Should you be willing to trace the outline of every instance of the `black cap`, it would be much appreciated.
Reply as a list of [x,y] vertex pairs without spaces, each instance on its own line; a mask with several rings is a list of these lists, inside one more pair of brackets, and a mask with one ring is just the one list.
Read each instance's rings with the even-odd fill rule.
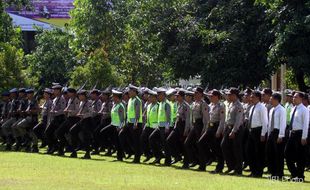
[[262,90],[262,94],[272,95],[273,92],[272,91],[270,88],[265,88]]
[[216,90],[218,89],[214,89],[210,91],[206,94],[209,96],[216,96],[220,97],[221,95],[220,91]]
[[34,89],[27,89],[26,92],[28,94],[34,93]]
[[77,90],[73,88],[67,88],[67,92],[70,93],[77,93]]
[[18,92],[19,90],[19,93],[26,93],[26,89],[24,88],[19,88]]
[[97,89],[93,89],[93,91],[92,89],[90,93],[93,94],[100,95],[101,92]]
[[7,97],[11,94],[8,92],[3,92],[1,95],[1,96],[6,97]]
[[178,90],[176,94],[174,95],[179,96],[180,96],[184,97],[185,96],[185,92],[182,90]]
[[197,92],[203,94],[204,91],[202,87],[198,86],[200,87],[196,87],[194,90],[194,92]]
[[233,87],[231,87],[227,93],[229,95],[233,95],[231,94],[238,95],[239,95],[239,90],[237,88]]

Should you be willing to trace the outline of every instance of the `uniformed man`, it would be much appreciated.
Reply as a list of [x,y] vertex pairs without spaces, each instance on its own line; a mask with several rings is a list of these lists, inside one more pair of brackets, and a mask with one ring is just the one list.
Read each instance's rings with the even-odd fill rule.
[[217,160],[217,164],[216,169],[211,173],[222,173],[224,166],[224,161],[221,147],[220,146],[222,140],[224,127],[225,123],[225,106],[220,102],[221,94],[218,90],[214,89],[208,93],[209,98],[211,102],[209,106],[210,120],[204,131],[202,135],[198,141],[199,159],[199,171],[205,171],[206,167],[206,161],[210,159],[209,150],[210,148],[215,155]]
[[64,110],[66,107],[67,102],[66,101],[61,92],[62,88],[62,86],[58,84],[52,87],[55,98],[53,99],[51,111],[50,110],[51,116],[51,121],[47,127],[44,133],[47,141],[48,147],[47,154],[53,154],[58,148],[58,144],[57,139],[55,135],[55,132],[61,124],[65,119]]
[[59,142],[58,151],[58,155],[60,156],[64,156],[64,149],[68,144],[66,137],[68,135],[70,128],[80,120],[80,119],[77,115],[77,114],[79,107],[79,103],[80,103],[76,93],[77,93],[76,89],[72,88],[67,88],[68,96],[69,97],[67,105],[65,109],[64,108],[64,113],[66,117],[64,121],[60,124],[59,128],[55,131],[56,138],[57,138]]
[[167,98],[169,102],[171,112],[170,116],[171,115],[170,129],[168,133],[166,133],[166,139],[172,130],[176,121],[177,115],[177,104],[175,96],[176,90],[172,88],[170,89],[166,92]]
[[272,107],[272,105],[270,103],[270,99],[272,95],[273,92],[272,91],[270,88],[264,88],[261,93],[262,95],[262,102],[267,109],[268,113],[269,113],[269,112]]
[[[27,99],[28,103],[23,103],[27,105],[27,107],[23,114],[24,116],[22,120],[17,124],[13,130],[15,131],[15,137],[17,140],[16,148],[15,148],[17,151],[21,149],[20,148],[23,137],[25,142],[26,151],[31,151],[31,138],[30,134],[33,127],[34,126],[38,123],[38,112],[39,110],[38,103],[34,96],[34,90],[32,89],[28,89],[27,91],[26,89]],[[37,147],[33,146],[34,151],[37,151]]]
[[[101,120],[99,125],[94,129],[94,140],[95,138],[94,145],[94,150],[93,154],[99,154],[99,149],[102,143],[102,140],[100,136],[100,132],[104,127],[108,126],[111,122],[111,116],[110,111],[111,113],[112,104],[110,98],[111,91],[108,87],[107,89],[103,90],[100,97],[101,101],[102,102],[100,111],[98,112],[101,116]],[[112,149],[111,145],[108,146],[104,148],[108,148],[108,150],[106,154],[104,155],[108,156],[112,155]]]
[[285,153],[287,166],[291,174],[291,178],[295,180],[300,180],[304,181],[305,176],[304,175],[306,156],[306,148],[308,132],[309,124],[309,112],[307,108],[302,104],[302,100],[305,95],[301,92],[295,92],[293,96],[293,102],[295,106],[293,107],[290,115],[291,119],[289,127],[290,132],[287,144],[286,143]]
[[[125,124],[126,120],[125,121],[126,114],[126,110],[122,102],[122,92],[114,89],[113,91],[112,89],[112,94],[113,106],[111,110],[111,124],[103,128],[100,132],[101,137],[105,141],[102,143],[107,144],[111,144],[115,146],[117,151],[117,160],[119,161],[123,161],[124,155],[124,149],[121,145],[119,139],[119,135]],[[108,140],[110,140],[110,142],[104,142]]]
[[41,117],[40,123],[38,123],[33,129],[33,133],[36,135],[31,135],[32,139],[33,148],[33,152],[38,152],[38,148],[37,150],[38,144],[38,140],[39,138],[42,142],[41,146],[39,147],[41,148],[45,147],[47,144],[46,139],[44,133],[50,121],[51,117],[50,111],[53,103],[51,98],[52,94],[52,90],[47,88],[43,91],[44,104],[40,107],[41,111]]
[[154,130],[158,128],[158,119],[159,105],[157,101],[157,92],[153,91],[154,90],[149,90],[148,93],[148,102],[149,102],[146,109],[146,120],[145,125],[142,132],[141,137],[141,141],[142,151],[146,157],[146,159],[142,162],[146,162],[150,160],[153,155],[152,154],[150,144],[151,144],[149,138],[150,140],[150,136],[154,131]]
[[[141,152],[140,137],[142,130],[142,103],[141,99],[137,96],[138,91],[138,87],[135,86],[130,84],[128,87],[129,87],[129,96],[130,98],[128,102],[127,111],[127,124],[124,130],[125,134],[128,129],[131,138],[132,140],[132,145],[135,155],[135,157],[133,161],[135,163],[139,163],[140,161]],[[126,141],[122,135],[120,140],[123,145]]]
[[2,130],[2,127],[1,126],[7,121],[8,117],[8,115],[10,107],[10,93],[8,92],[3,92],[2,95],[2,104],[1,108],[0,125],[0,134],[3,141],[3,144],[7,143],[6,142],[6,137]]
[[158,101],[158,117],[157,115],[158,121],[158,127],[155,128],[150,136],[150,140],[149,138],[151,148],[155,157],[155,159],[152,164],[160,164],[160,161],[163,156],[163,155],[162,151],[165,149],[166,139],[169,134],[171,130],[171,119],[172,115],[171,108],[171,104],[167,101],[166,96],[166,89],[162,88],[158,88],[156,89],[158,96],[157,95]]
[[[167,140],[166,146],[167,146],[165,154],[166,154],[165,163],[166,166],[170,166],[172,164],[176,163],[181,160],[181,150],[183,147],[184,140],[186,136],[187,136],[189,132],[191,127],[190,112],[190,105],[184,100],[185,96],[185,91],[181,89],[176,93],[178,106],[177,115],[177,119],[173,130],[168,137]],[[171,161],[171,157],[172,155],[175,159],[172,163]]]
[[92,103],[87,98],[87,91],[82,89],[78,91],[78,97],[80,101],[79,107],[78,111],[77,116],[80,117],[80,121],[76,123],[76,124],[72,126],[69,132],[71,136],[71,140],[72,152],[70,156],[71,157],[75,158],[77,157],[77,153],[78,145],[82,146],[85,150],[85,154],[82,159],[91,159],[90,153],[91,149],[92,134],[93,132],[89,127],[91,126],[92,118]]
[[285,108],[281,105],[281,95],[278,93],[274,93],[271,98],[271,105],[274,107],[270,110],[269,114],[268,131],[267,146],[266,150],[268,163],[268,169],[271,174],[271,176],[274,180],[276,178],[281,180],[284,175],[284,149],[285,145],[284,141],[286,124],[286,112]]
[[14,136],[13,138],[12,128],[11,128],[12,126],[17,120],[19,116],[17,112],[17,111],[19,107],[18,93],[18,89],[15,88],[10,90],[10,100],[11,100],[10,104],[10,108],[8,114],[8,119],[3,123],[2,128],[3,133],[6,137],[6,141],[7,145],[6,146],[6,150],[11,150],[11,147],[15,141]]
[[266,135],[268,127],[268,111],[266,106],[262,103],[261,102],[262,98],[262,94],[258,91],[254,91],[251,95],[251,101],[253,104],[252,108],[250,109],[249,124],[250,128],[249,129],[249,134],[247,146],[247,153],[249,161],[249,164],[251,172],[250,176],[257,177],[262,177],[263,173],[265,157],[265,147]]
[[201,135],[203,128],[207,127],[208,126],[210,117],[209,112],[209,107],[207,103],[203,100],[203,89],[200,87],[196,87],[194,91],[194,101],[191,106],[192,114],[191,123],[192,121],[192,127],[189,132],[188,135],[185,140],[184,144],[185,152],[184,157],[183,164],[182,168],[185,169],[189,168],[189,164],[192,163],[191,167],[192,167],[196,166],[199,162],[198,155],[198,151],[196,142],[198,141]]
[[[90,96],[92,103],[92,126],[95,127],[94,132],[94,137],[93,148],[95,150],[91,153],[94,155],[99,154],[99,148],[101,145],[101,141],[99,138],[100,135],[98,136],[98,130],[101,129],[101,126],[99,126],[101,122],[102,118],[102,116],[100,113],[102,102],[99,96],[100,96],[100,92],[98,89],[94,89],[90,92]],[[96,128],[99,127],[98,129]],[[100,134],[100,130],[99,132]]]
[[242,151],[242,145],[243,131],[242,127],[243,121],[243,108],[238,98],[239,92],[238,88],[231,88],[227,93],[227,99],[229,103],[227,118],[224,129],[223,139],[221,143],[221,147],[223,152],[224,159],[226,162],[228,170],[224,172],[225,174],[242,175],[242,164],[243,160]]

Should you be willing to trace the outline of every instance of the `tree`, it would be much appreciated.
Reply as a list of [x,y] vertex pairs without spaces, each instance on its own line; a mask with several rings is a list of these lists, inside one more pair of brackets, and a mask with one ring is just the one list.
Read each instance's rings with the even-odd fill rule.
[[21,42],[20,34],[21,32],[19,28],[13,28],[12,21],[8,14],[4,10],[4,5],[5,7],[3,0],[0,3],[0,60],[0,65],[1,69],[0,74],[0,90],[8,89],[14,87],[18,87],[21,85],[26,85],[26,80],[24,79],[24,75],[22,65],[23,55],[23,51],[21,48]]
[[79,64],[74,60],[75,54],[69,46],[69,39],[73,37],[67,32],[60,29],[49,30],[42,31],[38,34],[36,36],[35,42],[37,47],[35,51],[31,54],[26,56],[26,61],[28,68],[28,76],[32,81],[33,84],[37,84],[42,87],[46,86],[50,86],[52,82],[58,82],[63,84],[68,83],[71,73],[76,65]]
[[310,74],[310,51],[308,45],[310,42],[310,2],[306,0],[281,0],[273,1],[257,0],[258,3],[263,3],[267,7],[269,12],[269,16],[273,19],[273,27],[272,29],[275,33],[275,39],[268,54],[269,61],[271,65],[279,67],[282,64],[286,64],[289,69],[292,69],[297,84],[299,89],[303,91],[308,91],[309,87],[306,83],[307,77],[309,80]]

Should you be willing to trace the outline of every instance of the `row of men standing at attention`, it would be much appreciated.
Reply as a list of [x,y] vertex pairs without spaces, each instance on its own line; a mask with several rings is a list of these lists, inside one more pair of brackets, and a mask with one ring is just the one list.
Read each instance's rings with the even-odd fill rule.
[[71,152],[71,157],[77,157],[77,150],[85,150],[84,159],[91,159],[91,154],[98,154],[102,150],[107,149],[106,155],[112,155],[116,150],[119,161],[134,155],[133,163],[139,163],[142,155],[146,156],[145,163],[154,157],[153,164],[161,164],[161,159],[165,159],[164,164],[169,166],[183,160],[182,168],[187,169],[199,165],[198,170],[205,171],[207,166],[213,161],[217,161],[216,169],[211,173],[222,173],[226,161],[227,169],[224,174],[241,175],[244,168],[249,166],[253,177],[261,177],[266,165],[272,177],[282,178],[285,159],[292,178],[304,179],[304,172],[307,159],[307,147],[309,120],[309,110],[305,105],[307,101],[304,93],[298,92],[287,94],[288,98],[292,97],[292,102],[287,102],[284,108],[281,104],[282,98],[279,93],[274,93],[269,89],[258,91],[247,89],[241,94],[237,88],[231,88],[223,92],[216,89],[206,92],[200,87],[189,90],[179,88],[175,89],[156,88],[152,89],[143,88],[141,97],[139,93],[140,89],[132,84],[123,92],[117,89],[101,91],[94,89],[90,91],[67,88],[66,93],[62,92],[63,87],[59,84],[55,84],[51,89],[45,89],[43,97],[45,101],[41,108],[41,119],[38,120],[38,104],[34,97],[34,89],[13,89],[8,93],[3,95],[5,103],[2,107],[1,134],[8,151],[15,142],[15,150],[19,150],[24,145],[28,151],[38,152],[38,139],[42,140],[41,147],[48,146],[47,155],[56,153],[62,157],[66,151]]

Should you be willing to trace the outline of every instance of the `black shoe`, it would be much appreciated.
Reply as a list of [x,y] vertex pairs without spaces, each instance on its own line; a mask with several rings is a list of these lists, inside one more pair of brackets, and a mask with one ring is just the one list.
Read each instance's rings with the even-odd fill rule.
[[145,158],[147,159],[143,160],[144,163],[149,161],[151,158],[149,155],[148,157]]
[[14,151],[20,151],[21,149],[21,144],[19,143],[18,142],[15,146]]
[[37,146],[33,146],[31,152],[34,153],[38,153],[39,151],[38,147]]
[[77,153],[75,151],[71,153],[70,157],[73,158],[77,158]]
[[57,153],[58,156],[64,156],[65,154],[63,150],[59,150]]
[[229,174],[234,170],[231,169],[229,169],[225,171],[224,174]]
[[214,160],[215,159],[209,159],[207,163],[206,164],[207,166],[211,165]]
[[176,157],[171,163],[171,164],[175,164],[183,159],[180,158],[182,157]]
[[133,155],[134,154],[131,153],[127,154],[126,159],[130,159]]
[[27,145],[25,149],[26,152],[31,152],[31,146],[29,145]]
[[205,172],[206,171],[206,167],[200,166],[199,167],[197,170],[198,171],[204,171]]
[[87,152],[82,158],[83,159],[91,159],[90,153]]
[[135,159],[131,162],[134,163],[138,163],[136,164],[140,163],[140,159]]
[[197,162],[192,162],[194,163],[190,164],[189,168],[190,166],[191,168],[197,166],[199,164]]
[[11,151],[12,148],[10,144],[7,144],[5,150],[7,151]]
[[212,174],[218,174],[223,173],[222,170],[221,170],[216,169],[210,172]]
[[100,154],[98,150],[94,150],[91,154],[92,155],[99,155]]
[[169,159],[168,161],[166,158],[164,165],[167,166],[171,166],[171,160]]
[[159,158],[158,158],[154,160],[151,164],[160,164],[161,159]]
[[43,142],[42,143],[39,148],[45,148],[47,145],[47,143]]
[[108,152],[103,155],[105,156],[112,156],[112,152],[108,151]]
[[184,169],[189,169],[189,165],[187,164],[183,164],[181,168]]

